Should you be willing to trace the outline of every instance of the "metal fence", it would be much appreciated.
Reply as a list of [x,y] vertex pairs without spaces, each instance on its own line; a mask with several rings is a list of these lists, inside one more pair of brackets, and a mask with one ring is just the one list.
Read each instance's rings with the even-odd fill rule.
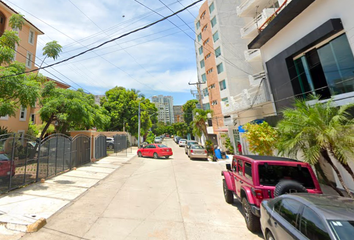
[[106,136],[101,134],[96,137],[95,138],[95,159],[100,159],[107,156],[107,149]]

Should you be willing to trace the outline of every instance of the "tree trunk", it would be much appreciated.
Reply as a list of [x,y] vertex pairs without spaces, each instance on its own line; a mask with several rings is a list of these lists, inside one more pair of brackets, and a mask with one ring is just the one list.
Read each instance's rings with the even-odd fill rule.
[[347,193],[350,198],[354,198],[350,190],[346,185],[343,180],[342,176],[339,170],[334,164],[331,159],[331,157],[335,158],[331,152],[331,150],[329,149],[325,149],[327,150],[322,152],[327,154],[323,154],[324,159],[329,163],[336,173],[339,180],[341,184]]
[[329,180],[325,174],[319,162],[317,162],[314,166],[317,171],[320,175],[324,181],[326,185],[327,185],[337,192],[340,196],[344,196],[344,194],[330,181]]
[[46,124],[46,125],[42,131],[41,134],[40,139],[43,139],[43,137],[45,134],[50,125],[53,120],[54,116],[52,114],[49,120]]

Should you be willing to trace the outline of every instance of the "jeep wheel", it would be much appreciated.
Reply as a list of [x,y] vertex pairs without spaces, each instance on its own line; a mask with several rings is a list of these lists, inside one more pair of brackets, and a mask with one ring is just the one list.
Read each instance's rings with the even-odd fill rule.
[[273,235],[270,231],[267,231],[266,236],[266,240],[275,240],[274,236]]
[[165,156],[165,159],[167,159],[171,156]]
[[142,153],[140,152],[138,152],[138,157],[142,157]]
[[260,229],[260,219],[252,213],[250,204],[248,202],[247,198],[243,198],[242,200],[242,204],[243,208],[245,221],[248,229],[252,232],[258,232]]
[[154,158],[157,159],[158,159],[158,154],[155,152],[153,155]]
[[276,197],[286,193],[293,193],[297,192],[299,193],[304,192],[302,193],[307,193],[307,189],[304,186],[297,182],[292,180],[285,180],[281,181],[277,184],[276,184],[274,192],[274,197]]
[[223,179],[223,189],[225,201],[230,204],[234,202],[234,198],[233,193],[232,191],[228,190],[227,186],[226,181],[227,180]]

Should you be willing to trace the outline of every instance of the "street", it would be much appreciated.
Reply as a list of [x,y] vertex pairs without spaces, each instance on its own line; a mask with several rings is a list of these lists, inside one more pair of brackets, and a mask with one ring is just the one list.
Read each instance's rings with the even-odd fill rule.
[[25,235],[22,239],[50,240],[62,239],[175,239],[262,239],[261,234],[256,235],[248,231],[241,212],[241,204],[237,202],[232,205],[226,203],[223,196],[220,170],[225,167],[225,163],[219,163],[195,160],[191,160],[184,154],[184,148],[180,148],[170,139],[165,139],[164,143],[173,149],[174,155],[169,159],[140,158],[135,157],[130,161],[94,186],[70,204],[62,209],[47,220],[47,225],[37,232]]

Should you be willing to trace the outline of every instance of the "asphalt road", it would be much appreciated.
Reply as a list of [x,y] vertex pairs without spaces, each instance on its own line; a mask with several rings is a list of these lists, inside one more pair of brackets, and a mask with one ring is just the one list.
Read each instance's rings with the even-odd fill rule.
[[232,205],[226,203],[223,198],[222,185],[220,170],[224,168],[225,163],[191,160],[185,155],[183,148],[179,148],[171,139],[166,139],[163,143],[173,148],[174,156],[169,159],[140,158],[136,157],[91,188],[83,195],[48,219],[47,225],[38,232],[25,235],[22,239],[50,240],[64,239],[68,240],[85,239],[113,240],[120,239],[210,239],[245,239],[249,240],[262,239],[261,234],[256,235],[248,231],[241,211],[241,204],[237,202]]

